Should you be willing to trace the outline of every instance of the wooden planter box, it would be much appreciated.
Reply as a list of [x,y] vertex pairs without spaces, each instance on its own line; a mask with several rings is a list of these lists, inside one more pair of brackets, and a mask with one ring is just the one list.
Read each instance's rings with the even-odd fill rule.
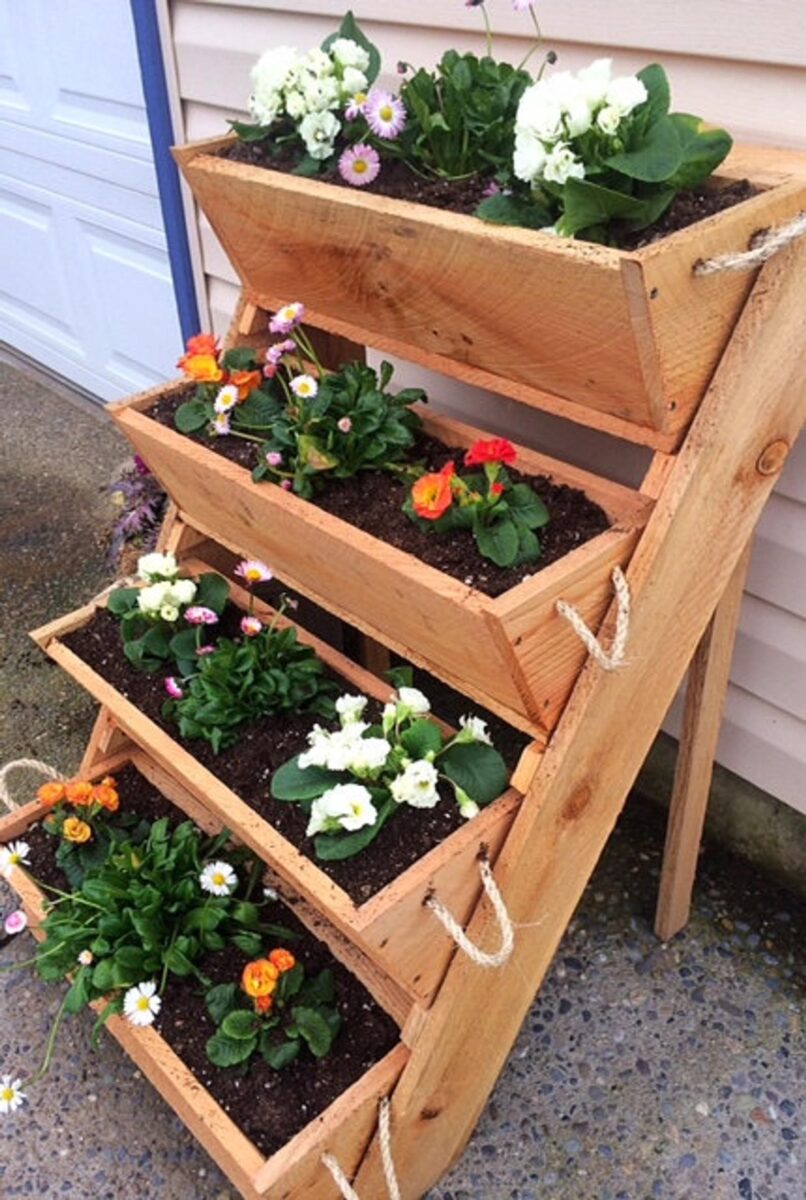
[[[376,1125],[379,1099],[390,1094],[408,1058],[408,1047],[401,1042],[279,1151],[266,1158],[224,1111],[153,1026],[139,1029],[115,1014],[107,1022],[106,1027],[246,1200],[336,1200],[339,1193],[321,1160],[323,1153],[332,1153],[349,1177],[357,1170]],[[44,915],[44,894],[23,871],[14,868],[8,881],[20,898],[36,937],[37,925]],[[24,836],[27,829],[49,811],[36,800],[0,819],[0,843]],[[194,804],[192,798],[174,791],[169,797],[210,833],[218,832],[222,826]],[[131,762],[145,775],[151,776],[147,758],[136,752],[122,754],[107,762],[99,775]],[[329,949],[352,970],[356,964],[328,938]],[[381,1004],[384,996],[367,979],[361,978]],[[399,1024],[401,1014],[389,1010]],[[93,1006],[100,1012],[103,1001]]]
[[[156,724],[66,646],[60,638],[88,623],[105,598],[100,599],[31,633],[41,648],[105,706],[115,723],[176,782],[265,861],[296,896],[301,896],[356,945],[412,998],[429,1004],[448,966],[455,945],[422,901],[434,892],[462,923],[469,917],[481,892],[478,858],[483,853],[494,862],[522,797],[523,786],[514,786],[363,904],[357,905],[348,894],[192,755],[192,743],[180,743]],[[327,665],[344,678],[346,690],[359,690],[385,703],[391,695],[391,688],[298,626],[300,640],[312,645]],[[535,767],[535,756],[526,752],[512,782],[525,781]],[[234,585],[231,590],[232,599],[246,608],[246,594]],[[268,621],[273,610],[256,601],[254,611]],[[205,567],[201,562],[184,563],[194,574]]]
[[[198,531],[238,553],[262,556],[286,583],[428,670],[539,740],[545,740],[557,722],[587,655],[582,642],[554,608],[561,597],[575,605],[591,628],[597,629],[612,599],[611,569],[626,565],[651,509],[651,501],[634,491],[525,448],[518,448],[518,468],[581,489],[607,512],[614,526],[494,600],[478,591],[271,483],[253,483],[249,471],[143,414],[161,396],[174,394],[188,385],[177,382],[111,406],[117,424],[160,481],[186,521]],[[448,445],[467,447],[485,434],[469,426],[422,412],[426,431]]]
[[[722,353],[756,275],[735,271],[702,279],[691,274],[696,261],[745,248],[754,233],[787,220],[806,207],[806,182],[769,169],[769,152],[760,151],[758,169],[747,149],[737,171],[765,189],[754,198],[633,253],[519,229],[491,226],[471,217],[228,161],[215,153],[234,139],[228,136],[176,148],[176,159],[252,301],[270,309],[299,298],[310,308],[313,322],[329,330],[543,407],[540,391],[567,399],[566,414],[590,424],[631,424],[646,434],[626,434],[668,450],[690,421]],[[730,159],[721,174],[731,176]]]

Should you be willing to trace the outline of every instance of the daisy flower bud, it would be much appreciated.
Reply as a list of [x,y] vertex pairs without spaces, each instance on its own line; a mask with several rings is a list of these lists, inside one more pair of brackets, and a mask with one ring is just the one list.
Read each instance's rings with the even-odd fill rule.
[[164,686],[166,691],[171,698],[177,700],[181,700],[184,695],[184,691],[179,685],[175,677],[169,676],[164,679]]
[[245,616],[241,619],[240,626],[241,632],[248,637],[253,637],[259,635],[263,628],[262,622],[257,617],[251,616]]
[[274,451],[268,451],[265,456],[268,466],[275,468],[281,466],[283,461],[283,456],[280,452]]
[[3,925],[6,934],[12,936],[21,932],[27,927],[28,921],[27,916],[23,910],[19,909],[7,915],[4,920]]
[[337,427],[339,431],[345,434],[349,433],[352,428],[352,420],[346,416],[340,419],[337,423]]

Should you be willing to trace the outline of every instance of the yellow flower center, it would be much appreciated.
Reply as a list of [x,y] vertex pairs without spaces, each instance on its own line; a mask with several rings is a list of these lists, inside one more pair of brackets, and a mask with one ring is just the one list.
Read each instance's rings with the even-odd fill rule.
[[141,996],[137,1001],[137,1009],[144,1012],[149,1011],[150,1007],[150,1003],[149,998],[145,996]]
[[246,571],[246,578],[251,582],[256,582],[260,580],[261,576],[259,571],[253,568],[251,568]]
[[362,173],[366,172],[367,168],[367,164],[365,160],[361,159],[356,159],[353,165],[353,169],[355,173]]
[[12,1089],[7,1087],[0,1091],[0,1098],[5,1102],[11,1102],[15,1098],[15,1094]]
[[12,865],[19,865],[21,861],[21,856],[17,853],[11,853],[9,861]]
[[219,887],[225,885],[226,881],[225,877],[222,872],[218,872],[213,875],[212,879],[213,885]]
[[379,108],[379,115],[383,121],[392,121],[394,114],[394,110],[389,105]]

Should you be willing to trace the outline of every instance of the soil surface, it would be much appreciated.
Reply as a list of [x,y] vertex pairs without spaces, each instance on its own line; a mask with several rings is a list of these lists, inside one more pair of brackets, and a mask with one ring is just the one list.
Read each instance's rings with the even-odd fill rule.
[[[479,553],[471,531],[461,530],[445,534],[420,528],[402,510],[410,484],[387,472],[365,470],[352,478],[330,480],[312,502],[319,507],[491,597],[497,597],[609,528],[611,523],[603,509],[580,490],[554,482],[547,476],[529,476],[509,467],[508,472],[513,482],[527,482],[544,502],[551,516],[548,525],[536,531],[543,551],[537,562],[502,569]],[[404,461],[437,472],[448,460],[454,460],[461,474],[465,450],[448,446],[422,433]],[[234,437],[196,438],[212,451],[251,470],[257,461],[256,445]],[[186,395],[161,398],[145,414],[173,429],[175,411],[192,393],[192,387]]]
[[[454,181],[419,177],[401,161],[386,161],[378,178],[362,190],[463,214],[473,214],[490,186],[490,179],[478,178]],[[634,233],[623,231],[616,233],[616,245],[622,249],[635,249],[653,242],[756,195],[757,190],[747,179],[716,187],[705,185],[679,193],[666,212],[650,229]],[[237,141],[220,152],[220,156],[234,161],[291,174],[296,163],[296,155],[288,151],[276,158],[269,155],[263,143],[248,143]],[[333,166],[317,177],[318,181],[341,187],[356,189],[339,175],[337,167]]]
[[[278,715],[242,726],[238,743],[216,755],[208,743],[199,740],[182,743],[189,752],[345,890],[357,904],[363,903],[463,824],[456,805],[449,797],[433,809],[422,811],[403,805],[372,844],[353,858],[340,862],[321,862],[314,857],[313,840],[306,837],[307,815],[299,805],[273,800],[268,789],[273,771],[307,747],[307,734],[320,719],[309,714]],[[178,740],[176,725],[162,717],[161,710],[166,698],[162,675],[150,676],[133,668],[123,656],[118,620],[102,608],[85,627],[64,637],[65,644],[155,723]],[[500,747],[512,769],[525,739],[514,733]],[[464,710],[484,715],[478,707],[467,703]],[[345,683],[345,690],[355,691],[351,684]]]

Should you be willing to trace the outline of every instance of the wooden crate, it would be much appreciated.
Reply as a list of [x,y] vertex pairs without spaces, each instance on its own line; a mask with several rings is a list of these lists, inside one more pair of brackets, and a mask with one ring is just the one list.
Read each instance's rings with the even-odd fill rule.
[[[200,205],[210,221],[251,300],[268,309],[298,298],[306,303],[316,325],[541,407],[557,408],[556,397],[564,398],[567,417],[614,429],[665,450],[673,447],[695,412],[754,281],[755,271],[695,277],[691,270],[698,260],[745,249],[754,232],[785,221],[806,207],[806,180],[796,178],[784,159],[777,173],[762,151],[757,168],[746,148],[737,170],[764,189],[756,197],[630,254],[522,229],[487,225],[479,219],[229,161],[216,153],[233,141],[232,135],[176,148],[175,156]],[[721,170],[722,178],[732,175],[730,159]]]
[[[106,1024],[107,1028],[246,1200],[336,1200],[340,1193],[321,1161],[323,1153],[331,1153],[350,1177],[356,1171],[375,1128],[379,1099],[390,1094],[408,1058],[406,1029],[399,1044],[276,1153],[266,1158],[240,1129],[153,1027],[136,1028],[121,1016],[113,1015]],[[35,936],[44,912],[45,895],[25,872],[14,867],[8,880],[23,904]],[[0,819],[0,844],[24,836],[27,829],[49,811],[36,800]],[[329,949],[353,971],[402,1026],[400,1008],[385,1003],[384,989],[355,969],[360,960],[339,942],[327,937]],[[196,807],[192,796],[173,790],[168,797],[180,805],[210,833],[219,832],[222,823]],[[136,751],[123,753],[104,764],[97,777],[130,761],[144,774],[151,775],[146,757]],[[105,1007],[102,1000],[93,1006],[99,1012]],[[407,1027],[417,1029],[417,1020],[411,1020]]]
[[[423,902],[434,892],[462,922],[470,915],[481,891],[478,858],[482,853],[494,862],[521,799],[522,789],[537,764],[535,754],[525,754],[513,778],[513,787],[363,904],[357,905],[348,894],[192,755],[192,743],[180,743],[150,719],[64,644],[62,637],[89,622],[105,597],[33,632],[33,639],[106,708],[116,724],[186,791],[270,865],[283,881],[354,943],[411,997],[425,1004],[431,1000],[447,968],[455,945]],[[385,704],[393,689],[298,626],[300,640],[313,646],[325,663],[344,679],[346,690],[360,690]],[[246,593],[234,585],[231,590],[232,600],[246,608]],[[269,607],[256,601],[254,611],[268,621],[273,614]],[[195,560],[184,565],[194,573],[205,568]]]
[[[607,512],[614,526],[494,600],[274,484],[253,482],[249,470],[225,459],[202,444],[149,418],[144,412],[158,397],[179,392],[186,384],[170,384],[110,407],[120,428],[159,479],[185,520],[197,530],[236,552],[262,556],[286,583],[377,639],[542,741],[556,725],[588,652],[554,607],[561,597],[575,605],[591,628],[597,629],[612,599],[611,570],[627,563],[653,505],[646,496],[523,447],[518,447],[518,468],[581,489]],[[422,412],[426,431],[448,445],[466,447],[485,434],[469,426]]]

